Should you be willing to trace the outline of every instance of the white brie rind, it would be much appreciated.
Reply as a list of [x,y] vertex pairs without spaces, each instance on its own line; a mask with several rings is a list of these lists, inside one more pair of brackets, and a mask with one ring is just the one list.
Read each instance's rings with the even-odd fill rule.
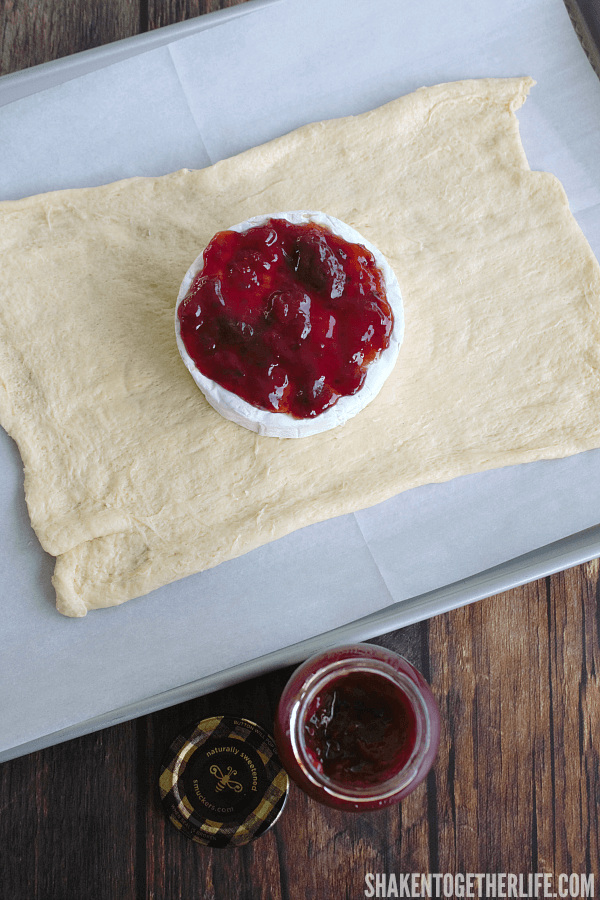
[[404,334],[404,317],[401,293],[395,274],[381,252],[352,227],[325,213],[301,210],[256,216],[225,230],[243,233],[251,228],[263,225],[270,219],[284,219],[293,224],[314,222],[325,227],[348,242],[362,245],[372,253],[383,276],[387,298],[393,314],[393,327],[388,345],[368,367],[363,385],[356,393],[340,397],[335,404],[313,418],[298,419],[286,413],[270,412],[254,406],[202,374],[186,350],[181,337],[178,310],[196,276],[203,268],[204,261],[202,252],[190,267],[183,280],[179,291],[175,312],[175,325],[177,345],[184,363],[211,406],[225,418],[261,435],[282,438],[296,438],[313,435],[341,425],[361,411],[379,392],[394,366]]

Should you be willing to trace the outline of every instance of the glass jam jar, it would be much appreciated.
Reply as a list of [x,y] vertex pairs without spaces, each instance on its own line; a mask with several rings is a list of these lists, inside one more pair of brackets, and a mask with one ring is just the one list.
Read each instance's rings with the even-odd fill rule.
[[439,744],[440,716],[436,702],[424,677],[407,661],[393,652],[371,644],[356,644],[332,648],[309,659],[294,672],[281,695],[275,725],[275,737],[280,757],[290,777],[312,798],[334,808],[356,811],[371,810],[399,802],[419,785],[433,765]]

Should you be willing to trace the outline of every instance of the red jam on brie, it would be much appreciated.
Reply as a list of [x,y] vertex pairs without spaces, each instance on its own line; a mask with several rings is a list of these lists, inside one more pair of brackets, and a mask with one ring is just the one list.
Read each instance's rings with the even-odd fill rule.
[[[260,433],[285,437],[313,433],[339,425],[365,405],[361,392],[375,363],[391,350],[394,363],[402,336],[403,320],[401,299],[397,281],[381,254],[349,226],[323,214],[301,212],[258,217],[215,235],[184,279],[177,306],[176,327],[179,347],[188,368],[212,405],[222,414]],[[368,389],[366,403],[379,390]]]

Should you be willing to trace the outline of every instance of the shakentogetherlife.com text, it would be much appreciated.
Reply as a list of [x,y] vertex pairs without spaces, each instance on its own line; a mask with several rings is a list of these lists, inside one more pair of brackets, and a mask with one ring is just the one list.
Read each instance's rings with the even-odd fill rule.
[[433,874],[411,873],[400,874],[390,873],[366,873],[364,895],[369,898],[399,897],[410,898],[476,898],[480,900],[487,898],[559,898],[594,898],[594,874],[563,873],[556,875],[545,873],[516,874],[512,873],[483,873]]

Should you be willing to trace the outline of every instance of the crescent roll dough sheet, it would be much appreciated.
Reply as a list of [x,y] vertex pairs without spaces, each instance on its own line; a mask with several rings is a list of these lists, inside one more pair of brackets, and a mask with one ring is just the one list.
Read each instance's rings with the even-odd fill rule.
[[[56,556],[54,580],[59,611],[71,617],[128,600],[178,578],[212,567],[308,524],[372,505],[408,488],[490,468],[573,454],[600,445],[600,270],[570,211],[563,188],[553,175],[528,170],[515,114],[533,82],[527,78],[467,81],[425,88],[363,115],[311,125],[204,170],[128,180],[93,189],[68,190],[0,204],[0,421],[21,449],[30,519],[44,549]],[[215,232],[256,214],[318,208],[352,225],[383,251],[397,274],[405,303],[406,335],[396,367],[375,401],[341,428],[297,441],[259,436],[220,417],[207,403],[179,358],[174,335],[174,304],[184,272]]]

